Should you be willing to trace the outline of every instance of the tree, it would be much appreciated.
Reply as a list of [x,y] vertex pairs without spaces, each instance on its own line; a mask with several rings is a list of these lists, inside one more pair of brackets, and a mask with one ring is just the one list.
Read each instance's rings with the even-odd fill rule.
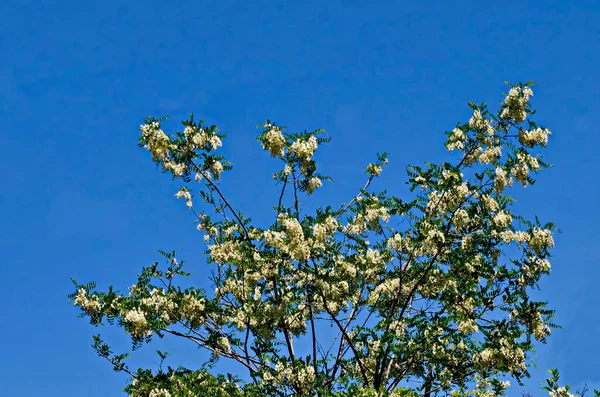
[[[95,284],[78,285],[70,297],[95,326],[107,322],[124,328],[135,349],[157,337],[181,337],[209,353],[199,368],[130,369],[126,363],[127,354],[114,354],[100,336],[95,337],[96,352],[132,378],[125,391],[134,396],[254,395],[259,396],[378,396],[503,395],[511,377],[520,383],[527,376],[534,339],[543,343],[554,326],[553,313],[544,302],[532,300],[529,293],[548,272],[555,225],[528,219],[514,212],[514,200],[505,192],[515,184],[534,185],[534,175],[548,166],[535,151],[546,146],[551,131],[534,123],[530,103],[532,82],[513,85],[494,115],[485,104],[470,103],[473,117],[448,132],[445,144],[455,161],[408,167],[408,188],[415,196],[411,202],[370,188],[388,161],[386,152],[366,167],[366,183],[349,202],[336,207],[324,205],[311,214],[302,209],[301,196],[314,194],[329,178],[321,174],[313,157],[319,146],[328,142],[320,130],[291,133],[267,119],[257,139],[267,152],[282,163],[274,178],[281,186],[271,224],[261,228],[236,209],[219,188],[222,178],[232,165],[218,153],[225,135],[192,117],[183,123],[184,130],[168,136],[161,127],[167,118],[148,117],[142,126],[139,144],[150,152],[154,162],[184,184],[175,196],[185,199],[208,246],[207,259],[213,265],[212,292],[178,286],[179,278],[189,275],[175,253],[159,252],[167,259],[164,268],[157,263],[143,269],[136,282],[125,295],[110,287],[107,291],[95,291]],[[228,374],[215,374],[212,365],[223,359],[236,364]],[[558,372],[547,390],[557,396],[569,391],[558,387]],[[167,353],[158,352],[163,363]]]

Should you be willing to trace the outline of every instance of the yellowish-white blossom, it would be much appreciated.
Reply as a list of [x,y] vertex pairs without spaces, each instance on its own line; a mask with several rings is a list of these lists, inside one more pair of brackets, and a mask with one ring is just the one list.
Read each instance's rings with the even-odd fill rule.
[[286,141],[282,133],[281,129],[277,127],[270,124],[265,124],[265,128],[268,129],[263,140],[262,144],[264,149],[269,151],[269,152],[272,157],[282,157],[284,154],[286,143]]
[[175,196],[175,197],[180,198],[185,198],[186,202],[186,206],[189,208],[193,208],[191,207],[193,206],[191,193],[185,188],[181,188],[177,193]]
[[308,194],[312,194],[316,189],[322,186],[322,181],[317,177],[312,177],[308,182],[307,188],[307,192]]

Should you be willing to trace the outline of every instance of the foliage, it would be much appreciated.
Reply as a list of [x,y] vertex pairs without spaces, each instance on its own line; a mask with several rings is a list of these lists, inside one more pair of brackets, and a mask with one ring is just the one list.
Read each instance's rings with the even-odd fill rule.
[[[166,118],[148,118],[141,128],[140,145],[150,152],[155,163],[184,184],[175,197],[184,198],[208,244],[207,259],[213,266],[212,291],[181,287],[177,280],[188,275],[174,253],[161,252],[167,262],[164,268],[157,263],[145,268],[126,295],[110,287],[107,292],[95,291],[95,284],[79,285],[70,297],[95,326],[105,321],[124,328],[135,348],[165,336],[183,338],[210,354],[198,369],[161,367],[168,354],[160,352],[161,365],[158,370],[128,368],[125,354],[114,354],[98,335],[93,348],[118,370],[130,374],[131,382],[124,391],[133,396],[251,396],[364,396],[503,395],[511,377],[518,382],[529,376],[534,340],[544,342],[556,324],[552,322],[554,312],[543,302],[532,300],[529,293],[550,270],[549,260],[555,226],[515,214],[513,200],[505,192],[515,184],[534,185],[536,172],[549,167],[535,151],[547,144],[550,131],[532,121],[531,83],[513,85],[495,114],[484,105],[471,104],[472,117],[447,133],[446,147],[455,157],[453,162],[408,167],[408,187],[415,197],[409,201],[370,188],[388,161],[386,152],[366,167],[367,182],[349,202],[336,207],[324,205],[310,215],[301,207],[301,196],[313,194],[330,178],[319,173],[313,154],[327,141],[320,130],[291,133],[267,119],[257,139],[266,151],[281,161],[281,169],[272,177],[282,185],[271,224],[261,228],[234,208],[220,189],[221,178],[232,166],[218,151],[225,136],[214,126],[207,127],[192,117],[183,123],[184,131],[168,136],[161,127]],[[563,396],[569,389],[560,389],[553,373],[546,388],[552,396]],[[214,364],[224,359],[234,364],[229,374],[215,374]]]

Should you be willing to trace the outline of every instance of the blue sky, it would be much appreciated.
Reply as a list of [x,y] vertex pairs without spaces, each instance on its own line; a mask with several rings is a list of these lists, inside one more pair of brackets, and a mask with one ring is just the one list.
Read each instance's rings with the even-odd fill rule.
[[[535,358],[539,367],[526,388],[535,395],[548,367],[560,367],[566,382],[600,386],[600,320],[598,314],[600,265],[598,200],[597,111],[600,106],[600,3],[596,1],[411,2],[389,1],[199,1],[147,2],[3,0],[0,10],[0,116],[5,165],[0,168],[0,249],[3,254],[0,297],[2,359],[0,369],[2,396],[117,396],[126,379],[96,357],[90,347],[93,330],[65,298],[72,291],[69,277],[127,288],[141,268],[159,259],[156,249],[175,250],[188,262],[196,280],[202,280],[208,269],[202,262],[203,244],[182,201],[175,201],[176,185],[154,168],[147,153],[135,146],[143,116],[169,114],[176,122],[193,112],[229,133],[223,150],[235,166],[223,184],[236,206],[258,219],[268,214],[276,194],[269,176],[276,168],[254,141],[255,125],[269,118],[294,130],[325,128],[334,141],[321,152],[322,170],[337,182],[322,189],[318,197],[333,204],[346,200],[364,181],[364,168],[377,151],[390,151],[390,163],[377,187],[387,185],[402,198],[407,164],[446,159],[442,133],[470,116],[467,101],[499,103],[504,81],[535,80],[536,119],[554,131],[544,157],[554,165],[531,190],[515,192],[521,212],[556,222],[563,232],[557,239],[552,276],[543,282],[539,296],[550,301],[564,330],[556,331]],[[119,344],[119,333],[107,333]]]

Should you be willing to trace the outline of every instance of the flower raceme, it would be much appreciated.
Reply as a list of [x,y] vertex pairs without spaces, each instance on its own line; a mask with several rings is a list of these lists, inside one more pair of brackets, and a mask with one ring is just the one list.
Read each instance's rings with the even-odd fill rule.
[[[208,245],[206,254],[213,271],[211,291],[177,285],[180,278],[188,275],[174,253],[160,252],[168,259],[166,270],[156,263],[144,269],[128,294],[95,291],[93,284],[77,285],[72,300],[96,326],[106,318],[125,329],[136,348],[158,336],[184,339],[210,353],[204,369],[129,369],[123,355],[116,355],[98,338],[95,345],[99,354],[132,378],[126,390],[132,396],[163,395],[226,395],[253,396],[369,395],[410,396],[423,395],[502,395],[509,384],[504,377],[526,378],[535,340],[545,342],[553,326],[553,312],[528,294],[549,271],[554,225],[531,222],[514,212],[513,200],[506,194],[516,181],[523,186],[532,185],[535,174],[548,166],[534,150],[547,146],[550,132],[531,120],[531,83],[512,86],[495,115],[484,105],[471,104],[472,118],[449,131],[445,144],[453,161],[408,167],[408,184],[415,197],[407,201],[370,187],[387,165],[387,154],[382,154],[366,167],[367,181],[354,197],[338,207],[324,206],[309,214],[301,205],[302,194],[314,194],[329,178],[319,173],[314,154],[329,140],[318,137],[322,130],[294,134],[267,120],[257,138],[263,149],[282,165],[273,177],[281,186],[271,224],[257,225],[239,211],[219,187],[224,173],[232,167],[219,151],[225,135],[190,118],[182,131],[168,136],[162,129],[163,119],[148,118],[141,128],[140,145],[151,153],[151,159],[183,184],[177,194],[192,211]],[[217,360],[228,360],[238,366],[223,375],[207,369]],[[556,386],[550,393],[557,396],[564,392]],[[194,196],[203,199],[193,205]]]

